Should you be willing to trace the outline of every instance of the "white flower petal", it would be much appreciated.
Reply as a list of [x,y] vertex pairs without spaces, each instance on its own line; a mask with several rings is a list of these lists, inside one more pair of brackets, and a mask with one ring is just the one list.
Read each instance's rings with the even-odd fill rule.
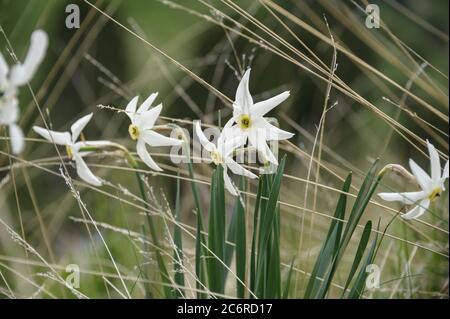
[[197,135],[202,146],[209,152],[211,152],[215,150],[216,148],[214,144],[210,141],[207,139],[202,130],[201,127],[200,121],[196,121],[194,125],[196,135]]
[[74,123],[73,123],[71,127],[72,137],[72,141],[74,144],[85,127],[89,122],[91,119],[93,115],[93,113],[91,113],[81,118]]
[[130,118],[133,123],[136,111],[138,101],[139,97],[137,96],[135,96],[128,104],[125,109],[125,112],[129,118]]
[[272,163],[278,166],[278,162],[274,155],[267,144],[265,134],[263,134],[256,129],[257,130],[252,130],[248,137],[249,143],[249,144],[257,149],[262,155],[265,159]]
[[6,103],[3,103],[0,107],[0,124],[7,125],[13,124],[17,122],[19,116],[20,110],[18,104],[18,99],[16,98],[8,98]]
[[249,90],[249,81],[250,73],[251,69],[247,69],[247,70],[244,74],[238,86],[235,99],[234,106],[238,108],[242,113],[246,114],[250,114],[250,110],[253,105],[253,100]]
[[263,101],[254,104],[254,105],[251,110],[252,115],[260,117],[264,116],[266,114],[284,101],[290,96],[290,91],[286,91],[278,95]]
[[230,129],[234,126],[233,125],[235,122],[234,118],[230,118],[225,124],[222,130],[223,131],[225,131]]
[[418,191],[420,192],[415,192],[393,193],[380,193],[377,195],[385,201],[397,201],[402,203],[405,204],[411,205],[425,198],[427,198],[427,193],[423,191]]
[[136,115],[135,123],[141,130],[152,129],[154,125],[162,110],[162,104],[160,104],[145,112]]
[[25,143],[24,139],[24,135],[23,132],[19,126],[15,124],[11,124],[10,126],[9,124],[9,133],[11,141],[11,145],[12,153],[15,154],[19,154],[23,151]]
[[444,181],[449,178],[449,161],[447,161],[444,167],[443,173],[442,175],[442,179],[444,179]]
[[149,110],[149,109],[152,105],[152,104],[155,100],[158,95],[158,92],[151,94],[140,106],[138,109],[137,113],[140,114]]
[[100,186],[102,185],[102,181],[97,177],[93,174],[80,154],[74,154],[73,158],[76,164],[76,168],[78,176],[87,183],[92,185],[95,186]]
[[148,130],[140,133],[140,139],[142,139],[148,144],[153,147],[168,146],[177,146],[181,145],[182,141],[178,139],[167,137],[165,136],[150,130]]
[[422,201],[421,200],[420,205],[416,206],[408,212],[405,214],[401,215],[401,217],[407,220],[417,219],[418,218],[424,214],[428,208],[430,204],[430,200],[426,199]]
[[224,167],[223,173],[224,185],[228,192],[234,196],[237,196],[238,194],[237,190],[227,173],[227,171]]
[[219,140],[218,149],[221,154],[225,157],[229,157],[232,152],[237,148],[242,146],[246,143],[247,137],[244,133],[239,136],[234,137],[225,139],[225,142],[221,141],[223,140]]
[[233,125],[235,122],[233,118],[231,118],[225,125],[222,130],[221,134],[218,141],[218,146],[224,143],[225,141],[233,139],[240,137],[244,139],[244,144],[247,140],[248,134],[248,130],[242,130],[237,126],[239,125]]
[[432,186],[432,180],[430,176],[416,163],[415,164],[414,160],[410,159],[409,163],[412,172],[416,178],[418,183],[424,191],[425,190],[429,190]]
[[33,130],[39,135],[41,136],[45,139],[56,144],[61,145],[67,145],[71,144],[71,134],[68,132],[58,132],[45,129],[37,126],[33,126]]
[[239,175],[245,176],[254,179],[258,177],[250,171],[246,169],[242,166],[230,158],[227,158],[225,161],[226,166],[231,170],[234,174]]
[[233,103],[233,111],[232,118],[230,120],[237,123],[238,119],[239,119],[240,115],[244,114],[248,114],[249,113],[245,113],[241,107],[241,106],[235,103]]
[[0,86],[1,88],[1,84],[5,82],[9,71],[9,67],[4,58],[2,54],[0,52]]
[[148,152],[145,144],[144,140],[140,139],[137,144],[137,153],[138,155],[144,163],[152,169],[156,171],[162,171],[162,169],[157,165]]
[[268,141],[280,140],[284,140],[289,139],[295,135],[295,134],[282,130],[271,124],[265,119],[264,118],[260,118],[254,125],[259,128],[267,130],[266,132],[262,132],[266,137],[265,139]]
[[442,177],[440,178],[438,182],[438,186],[442,188],[443,191],[445,191],[445,183],[446,181],[449,177],[449,161],[447,161],[444,167],[443,174],[442,172]]
[[48,36],[44,31],[40,30],[35,30],[31,36],[30,46],[25,60],[22,64],[18,64],[12,67],[10,77],[11,83],[17,86],[21,86],[29,82],[35,73],[39,65],[42,61],[45,55],[47,49],[48,43]]
[[433,183],[437,183],[440,180],[441,176],[441,168],[439,155],[435,147],[427,140],[427,144],[430,158],[431,172],[431,177],[433,181]]

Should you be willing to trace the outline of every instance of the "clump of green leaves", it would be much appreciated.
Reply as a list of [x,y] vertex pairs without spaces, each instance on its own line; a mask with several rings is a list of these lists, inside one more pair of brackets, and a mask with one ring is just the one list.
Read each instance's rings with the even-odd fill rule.
[[[369,171],[359,191],[344,228],[345,213],[347,208],[347,195],[351,185],[352,177],[352,173],[349,174],[344,183],[341,194],[336,207],[335,214],[324,242],[318,256],[305,292],[305,298],[326,298],[334,276],[343,255],[366,208],[380,181],[381,176],[376,174],[377,170],[377,162],[375,162]],[[366,278],[366,266],[372,262],[375,256],[376,249],[375,249],[378,239],[377,235],[373,240],[366,257],[355,280],[353,279],[360,264],[368,243],[372,230],[372,222],[368,221],[365,226],[359,242],[358,248],[350,271],[345,286],[342,296],[346,296],[349,298],[359,298],[362,294]],[[353,284],[347,295],[347,291],[353,280]]]
[[[294,263],[293,259],[283,288],[281,272],[280,247],[280,215],[279,198],[282,178],[285,165],[284,157],[274,174],[261,174],[253,211],[253,233],[248,247],[247,234],[246,210],[241,197],[236,199],[232,215],[227,224],[225,194],[223,178],[223,169],[220,165],[215,169],[212,176],[206,236],[203,218],[203,213],[196,184],[192,181],[192,189],[196,205],[197,222],[195,268],[197,279],[197,298],[218,297],[224,296],[227,280],[231,278],[229,273],[234,264],[234,277],[236,281],[236,298],[288,298]],[[338,266],[364,212],[382,177],[377,172],[377,163],[374,163],[364,180],[346,221],[347,197],[352,181],[352,173],[346,178],[326,237],[318,256],[305,291],[304,298],[326,298]],[[367,276],[366,267],[373,262],[380,241],[377,235],[370,241],[372,230],[372,220],[365,224],[342,294],[342,298],[359,298],[363,293]],[[175,275],[174,282],[179,287],[184,286],[185,280],[180,268],[183,261],[181,233],[179,227],[174,227],[174,237],[177,251],[173,254],[176,261],[174,268]],[[178,184],[177,189],[177,197],[174,217],[179,221],[179,203],[180,189]],[[173,297],[183,298],[183,289],[178,289]],[[242,177],[238,186],[241,190],[245,190],[245,182]],[[192,165],[188,165],[191,176],[194,180]]]

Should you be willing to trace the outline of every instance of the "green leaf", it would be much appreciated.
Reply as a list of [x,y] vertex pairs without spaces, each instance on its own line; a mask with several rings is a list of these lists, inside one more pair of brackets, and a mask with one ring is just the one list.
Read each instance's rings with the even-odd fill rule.
[[323,282],[323,280],[318,279],[324,277],[327,270],[331,268],[332,263],[338,252],[342,231],[345,214],[347,199],[347,194],[350,188],[352,179],[352,174],[350,173],[347,177],[344,183],[332,221],[324,243],[320,251],[318,256],[305,292],[305,298],[312,298],[316,296],[319,289]]
[[227,241],[225,245],[225,262],[228,267],[229,265],[230,267],[233,256],[235,249],[236,243],[236,239],[237,217],[237,211],[238,207],[237,206],[237,201],[233,209],[233,214],[232,214],[230,222],[228,226],[227,237]]
[[224,280],[226,271],[224,264],[225,260],[225,200],[224,190],[223,169],[222,166],[218,166],[214,171],[211,186],[211,195],[209,216],[208,243],[209,254],[208,255],[208,281],[210,289],[214,292],[223,294],[225,284]]
[[[344,230],[342,237],[338,236],[338,230],[330,227],[330,231],[325,242],[322,250],[318,257],[314,270],[305,294],[305,298],[324,298],[327,294],[337,268],[357,226],[382,176],[376,175],[378,159],[370,169],[359,191]],[[333,240],[333,236],[337,236],[338,244]],[[317,279],[317,277],[322,278],[322,280]],[[330,261],[330,256],[332,256]]]
[[207,259],[206,266],[207,264],[208,282],[208,286],[213,292],[217,292],[217,266],[216,264],[217,260],[214,254],[216,254],[216,237],[215,233],[216,221],[216,197],[215,195],[217,191],[217,170],[214,170],[211,181],[210,205],[209,214],[208,238],[207,242],[209,244],[207,245],[208,249],[206,253],[207,255]]
[[344,231],[343,240],[341,244],[340,253],[338,260],[342,256],[352,236],[354,231],[358,224],[360,219],[366,208],[381,178],[378,174],[376,177],[376,175],[378,160],[376,160],[369,171],[359,191],[345,229]]
[[203,232],[204,227],[203,224],[202,214],[198,211],[196,212],[197,220],[196,245],[195,267],[197,279],[196,283],[197,293],[197,299],[204,299],[207,295],[201,291],[206,287],[206,276],[205,269],[206,271],[205,260],[206,255],[205,252],[206,241]]
[[[198,188],[195,182],[195,176],[193,167],[192,163],[190,159],[190,150],[188,146],[185,146],[185,151],[187,155],[187,163],[190,180],[191,188],[194,198],[197,223],[196,240],[195,265],[196,277],[197,298],[202,299],[206,297],[205,293],[201,292],[206,286],[206,272],[205,260],[206,256],[205,251],[206,242],[203,233],[203,209],[200,201]],[[187,145],[186,143],[183,145]]]
[[[236,246],[236,274],[239,279],[237,282],[237,298],[244,298],[245,289],[244,282],[245,284],[246,266],[246,222],[245,209],[242,203],[240,198],[238,197],[236,201],[235,207],[236,213],[236,238],[235,242]],[[245,180],[241,177],[240,184],[240,189],[244,191],[245,185]]]
[[[181,210],[180,209],[180,178],[177,179],[176,196],[175,210],[174,217],[176,223],[174,227],[174,236],[173,234],[175,248],[174,255],[174,260],[177,260],[174,264],[174,273],[175,271],[174,279],[176,284],[180,287],[184,287],[185,283],[184,273],[182,268],[183,262],[183,250],[181,228],[177,225],[181,222],[180,217]],[[175,290],[175,296],[178,298],[184,297],[184,293],[183,289],[179,288]]]
[[372,222],[368,221],[365,226],[360,240],[354,260],[348,277],[346,283],[344,287],[343,294],[345,293],[355,274],[361,261],[368,243],[371,234],[372,228]]
[[267,258],[268,253],[267,250],[268,244],[272,234],[274,222],[276,218],[276,215],[281,182],[285,166],[286,156],[284,156],[279,166],[270,188],[270,194],[266,204],[263,217],[260,222],[260,239],[258,245],[258,253],[256,265],[257,267],[255,288],[259,295],[264,295],[266,281],[265,276],[267,273]]
[[372,242],[369,253],[366,257],[365,261],[362,266],[353,286],[348,296],[349,299],[359,299],[362,295],[363,294],[366,282],[367,275],[368,275],[366,270],[368,265],[372,264],[375,257],[376,247],[377,246],[378,234],[375,239]]
[[290,286],[290,285],[292,278],[293,269],[295,258],[293,258],[291,262],[291,263],[288,274],[286,281],[285,288],[282,297],[282,299],[287,299],[289,294]]
[[319,298],[324,298],[327,292],[339,263],[364,212],[379,183],[381,176],[376,174],[378,161],[377,159],[370,169],[359,191],[344,231],[337,255],[330,270],[327,275],[324,286],[322,288],[319,294]]
[[265,175],[261,175],[259,179],[259,183],[255,202],[253,222],[253,230],[252,239],[250,269],[250,288],[252,292],[255,290],[256,276],[256,269],[257,249],[257,245],[259,229],[259,223],[260,221],[259,212],[261,201],[261,199],[266,177]]
[[273,231],[267,248],[268,250],[268,258],[267,277],[267,288],[264,297],[267,298],[280,298],[281,294],[281,275],[280,246],[280,224],[279,205],[277,205],[276,210],[273,226]]

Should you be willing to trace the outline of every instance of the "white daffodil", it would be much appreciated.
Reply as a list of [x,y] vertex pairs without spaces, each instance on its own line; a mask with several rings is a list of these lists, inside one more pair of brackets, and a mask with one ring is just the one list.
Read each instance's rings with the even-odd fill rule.
[[250,69],[248,69],[241,80],[237,89],[235,100],[233,104],[233,116],[226,124],[223,131],[225,135],[226,139],[240,137],[241,145],[245,144],[248,140],[249,144],[258,150],[269,161],[277,165],[277,160],[267,144],[267,141],[290,139],[294,134],[280,129],[269,123],[264,117],[267,113],[284,101],[290,96],[290,92],[286,91],[272,98],[256,103],[254,103],[249,90],[249,85]]
[[234,174],[246,176],[253,179],[258,177],[257,176],[233,160],[232,156],[233,150],[241,144],[240,138],[229,139],[225,140],[223,135],[221,134],[217,142],[217,146],[207,139],[203,132],[199,120],[195,124],[195,132],[202,146],[209,152],[209,156],[216,166],[221,165],[223,168],[223,174],[224,184],[226,188],[232,195],[237,196],[238,193],[229,176],[228,175],[228,167]]
[[144,163],[152,169],[158,171],[163,171],[154,161],[147,150],[146,144],[153,147],[168,146],[174,146],[181,145],[182,141],[177,139],[167,137],[152,130],[156,121],[162,110],[162,103],[150,109],[158,94],[159,93],[152,93],[137,109],[138,96],[134,97],[127,106],[125,111],[132,123],[129,126],[129,133],[131,138],[137,142],[137,153]]
[[38,30],[33,32],[29,49],[26,57],[23,63],[18,63],[10,68],[0,52],[0,125],[5,125],[9,127],[9,132],[11,143],[12,152],[16,154],[20,153],[24,147],[24,136],[22,130],[17,124],[20,112],[18,98],[18,88],[26,84],[30,81],[44,57],[48,44],[48,38],[46,33],[42,30]]
[[407,205],[415,205],[412,209],[402,216],[404,219],[415,219],[423,215],[433,201],[440,196],[445,189],[444,184],[449,177],[449,162],[447,161],[441,175],[441,165],[439,155],[437,151],[433,145],[427,141],[430,159],[431,172],[431,176],[427,173],[411,159],[409,163],[411,170],[417,181],[417,182],[421,189],[420,191],[399,193],[381,193],[377,194],[385,201],[397,201]]
[[71,127],[71,132],[59,132],[53,131],[40,127],[34,126],[33,130],[38,134],[47,140],[58,145],[62,145],[66,147],[66,151],[69,158],[75,162],[78,176],[83,180],[88,183],[95,186],[102,186],[102,181],[92,173],[83,158],[85,156],[92,152],[90,150],[92,147],[93,149],[110,145],[112,143],[108,141],[82,141],[76,142],[81,133],[92,117],[94,113],[91,113],[77,120]]

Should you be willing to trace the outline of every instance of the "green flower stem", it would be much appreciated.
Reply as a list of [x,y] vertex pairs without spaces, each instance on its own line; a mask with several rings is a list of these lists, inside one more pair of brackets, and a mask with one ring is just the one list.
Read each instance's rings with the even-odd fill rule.
[[197,228],[196,237],[197,237],[195,249],[195,269],[197,277],[196,286],[198,290],[197,295],[197,299],[203,299],[208,296],[202,291],[207,284],[207,280],[205,259],[201,256],[206,256],[205,247],[205,237],[202,232],[204,228],[203,225],[203,210],[198,190],[195,179],[194,169],[190,158],[189,139],[185,135],[183,130],[176,124],[169,123],[165,127],[172,130],[176,130],[179,132],[179,136],[183,141],[183,152],[186,156],[187,164],[189,173],[189,177],[191,180],[191,187],[196,208],[197,220]]
[[137,162],[133,156],[129,151],[127,148],[120,144],[112,142],[109,142],[102,146],[91,146],[81,147],[80,150],[82,152],[95,152],[110,148],[114,148],[117,149],[123,153],[124,157],[127,161],[131,168],[138,168],[138,164]]

